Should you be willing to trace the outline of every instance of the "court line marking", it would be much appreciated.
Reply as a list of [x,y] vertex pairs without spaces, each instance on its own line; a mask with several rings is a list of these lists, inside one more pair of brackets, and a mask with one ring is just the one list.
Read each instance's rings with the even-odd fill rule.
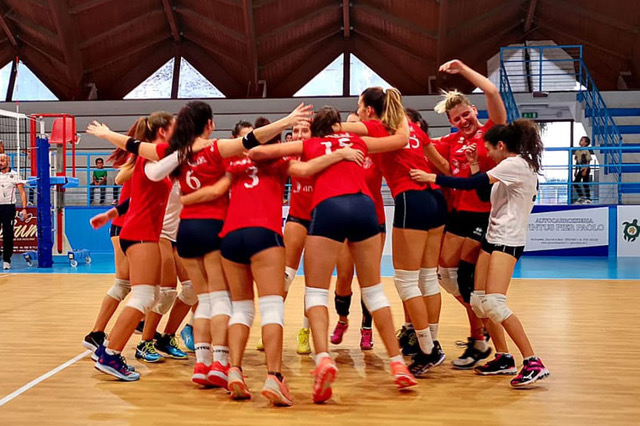
[[34,387],[43,381],[75,363],[90,354],[92,352],[90,350],[86,350],[75,357],[35,379],[0,400],[0,407],[1,407],[12,400],[19,396],[23,393]]

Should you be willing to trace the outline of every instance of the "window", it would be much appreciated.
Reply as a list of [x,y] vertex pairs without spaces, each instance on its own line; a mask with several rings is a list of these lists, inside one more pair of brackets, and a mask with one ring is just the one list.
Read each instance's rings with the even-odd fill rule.
[[[15,101],[19,100],[26,101],[36,101],[59,100],[34,73],[20,60],[17,71],[18,73],[16,82],[14,86],[13,95],[12,99]],[[0,96],[4,99],[6,97],[12,66],[12,61],[3,67],[0,71]]]
[[180,64],[180,77],[178,93],[178,98],[224,98],[225,96],[208,80],[199,72],[183,57]]
[[340,54],[335,60],[319,73],[304,86],[294,94],[294,97],[315,96],[341,96],[343,92],[343,82],[344,54]]

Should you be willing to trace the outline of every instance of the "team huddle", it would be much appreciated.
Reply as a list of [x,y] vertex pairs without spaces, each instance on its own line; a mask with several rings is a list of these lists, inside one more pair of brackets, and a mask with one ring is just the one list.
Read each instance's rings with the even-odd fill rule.
[[[192,381],[201,386],[225,388],[235,401],[252,398],[241,367],[255,313],[254,292],[256,288],[262,328],[259,349],[265,351],[267,374],[261,394],[277,405],[289,406],[294,402],[282,369],[284,303],[302,258],[305,284],[304,316],[297,347],[298,354],[316,354],[312,398],[317,404],[329,400],[338,369],[329,352],[329,343],[340,344],[348,328],[354,270],[361,289],[362,322],[360,348],[373,349],[372,322],[388,354],[392,379],[400,391],[417,385],[417,379],[444,362],[445,356],[438,339],[442,287],[465,307],[471,332],[464,353],[452,362],[455,369],[473,369],[479,375],[513,374],[512,387],[526,387],[550,374],[535,353],[519,320],[507,306],[507,293],[514,266],[524,249],[528,220],[537,192],[537,176],[543,147],[536,124],[525,119],[506,124],[506,111],[497,88],[489,80],[455,59],[441,66],[440,72],[459,74],[484,91],[489,119],[483,126],[477,119],[477,110],[465,96],[455,91],[446,93],[435,111],[447,115],[456,132],[436,140],[427,135],[428,126],[417,111],[404,108],[397,89],[367,88],[359,97],[358,108],[344,123],[337,109],[325,105],[314,113],[311,106],[302,104],[276,122],[238,122],[230,139],[208,139],[215,127],[211,108],[205,102],[189,102],[176,116],[160,111],[138,120],[124,136],[95,121],[86,132],[109,141],[118,147],[110,159],[120,170],[116,182],[123,185],[119,206],[92,219],[94,229],[110,222],[116,262],[116,281],[103,300],[95,325],[82,344],[93,351],[96,369],[125,381],[140,380],[140,376],[121,354],[137,327],[143,333],[135,357],[151,363],[166,357],[186,360],[187,354],[179,347],[176,332],[191,309],[194,313],[181,334],[186,347],[195,352],[196,361]],[[394,284],[404,307],[405,323],[397,333],[380,275],[380,263],[386,235],[384,207],[381,192],[383,178],[395,201],[392,234]],[[333,333],[329,333],[329,289],[335,267],[338,272],[334,301],[339,318]],[[507,346],[505,330],[514,341],[524,360],[520,373]],[[289,215],[282,231],[282,200],[288,178],[291,182]],[[131,293],[107,339],[105,330],[118,305]],[[293,141],[279,143],[281,133],[292,129]],[[161,318],[169,315],[163,334],[156,331]],[[482,365],[491,353],[490,338],[495,347],[495,357]]]

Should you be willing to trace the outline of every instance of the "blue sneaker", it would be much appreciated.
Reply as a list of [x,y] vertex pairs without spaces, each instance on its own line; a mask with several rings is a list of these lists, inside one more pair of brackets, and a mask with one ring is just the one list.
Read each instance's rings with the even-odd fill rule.
[[136,349],[135,355],[136,359],[140,359],[145,362],[154,363],[164,361],[164,358],[156,350],[152,341],[141,341],[138,345]]
[[192,325],[188,324],[183,328],[183,329],[180,334],[183,341],[186,347],[190,352],[194,352],[195,350],[193,335],[193,329]]
[[155,345],[155,349],[165,354],[171,358],[176,359],[187,359],[188,355],[183,351],[179,348],[177,339],[175,335],[169,335],[163,334],[160,338],[156,340]]
[[[91,354],[91,358],[92,360],[97,362],[100,356],[104,353],[105,347],[101,344],[95,352]],[[134,366],[128,365],[127,364],[127,369],[128,367],[129,371],[134,372],[136,371]]]
[[134,371],[131,371],[124,358],[121,354],[109,355],[104,349],[100,351],[99,358],[95,365],[96,369],[102,372],[113,376],[124,381],[136,381],[140,379],[140,374]]

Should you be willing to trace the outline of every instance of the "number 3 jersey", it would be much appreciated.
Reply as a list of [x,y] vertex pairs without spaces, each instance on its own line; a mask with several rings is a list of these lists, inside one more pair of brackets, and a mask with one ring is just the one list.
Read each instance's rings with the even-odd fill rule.
[[[220,179],[225,175],[228,164],[227,160],[221,157],[218,147],[218,142],[214,141],[212,145],[192,155],[181,167],[179,181],[182,194],[189,194],[203,187],[215,184]],[[214,200],[184,206],[180,215],[180,219],[213,219],[224,220],[226,216],[229,201],[227,193]]]
[[282,235],[282,208],[284,192],[284,188],[288,174],[288,165],[291,158],[285,158],[267,161],[255,162],[248,158],[236,158],[229,162],[227,170],[232,176],[229,207],[222,231],[220,235],[222,237],[238,229],[253,227],[259,227],[268,229]]
[[[350,194],[362,193],[373,199],[366,182],[365,171],[363,167],[354,162],[348,161],[341,161],[314,175],[314,189],[312,203],[312,209],[325,200],[333,197]],[[366,156],[368,152],[367,145],[359,136],[348,133],[341,133],[320,137],[315,137],[303,141],[303,151],[301,161],[308,161],[320,156],[325,155],[351,144],[351,148],[359,150]]]

